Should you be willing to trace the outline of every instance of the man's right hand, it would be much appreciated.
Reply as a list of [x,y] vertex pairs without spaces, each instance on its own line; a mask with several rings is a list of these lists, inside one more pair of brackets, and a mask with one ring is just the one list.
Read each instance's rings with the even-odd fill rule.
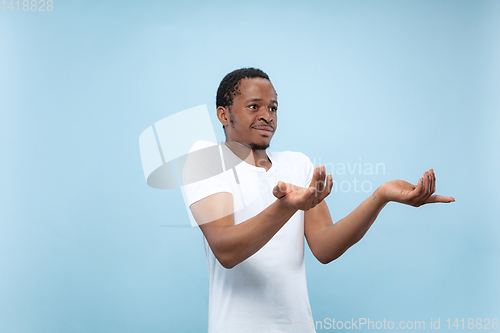
[[273,191],[274,196],[279,199],[282,203],[291,208],[298,209],[305,211],[315,207],[317,205],[325,198],[329,195],[333,186],[333,179],[331,174],[326,176],[325,166],[319,166],[314,169],[313,178],[308,188],[301,187],[280,181],[278,183],[274,188]]

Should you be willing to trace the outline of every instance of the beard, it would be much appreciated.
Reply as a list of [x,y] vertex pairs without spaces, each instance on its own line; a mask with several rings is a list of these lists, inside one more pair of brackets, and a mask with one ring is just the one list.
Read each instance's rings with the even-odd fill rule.
[[[265,150],[270,146],[270,142],[269,144],[261,144],[251,143],[247,145],[253,150]],[[234,117],[229,108],[229,122],[231,127],[234,128],[235,128],[235,124]],[[224,130],[225,132],[225,127]]]
[[271,145],[269,144],[261,144],[251,143],[249,144],[251,149],[254,150],[265,150]]

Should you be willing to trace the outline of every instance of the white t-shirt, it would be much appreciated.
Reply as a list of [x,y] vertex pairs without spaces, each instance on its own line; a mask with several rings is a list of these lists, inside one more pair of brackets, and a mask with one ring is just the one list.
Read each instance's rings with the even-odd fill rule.
[[[231,269],[224,268],[218,261],[211,250],[205,238],[203,238],[207,258],[210,283],[209,298],[209,333],[315,332],[314,328],[300,329],[313,320],[308,297],[304,260],[304,211],[298,210],[263,248],[247,259]],[[235,224],[240,223],[260,213],[276,200],[272,192],[275,185],[280,181],[304,187],[308,187],[313,175],[314,167],[308,157],[298,152],[266,152],[273,166],[268,170],[243,162],[226,171],[222,170],[212,177],[183,186],[187,206],[214,193],[227,192],[233,195]],[[223,155],[232,154],[223,144]],[[215,168],[213,163],[209,168]]]

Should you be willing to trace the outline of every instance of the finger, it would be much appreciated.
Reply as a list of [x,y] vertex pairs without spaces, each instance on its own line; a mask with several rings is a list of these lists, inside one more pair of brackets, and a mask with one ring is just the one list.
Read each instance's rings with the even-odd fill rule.
[[318,190],[314,187],[310,187],[306,193],[306,196],[309,198],[314,197],[316,195],[317,191]]
[[431,169],[433,182],[433,186],[431,190],[431,194],[435,193],[436,187],[436,177],[435,173],[433,169]]
[[317,190],[316,194],[312,199],[309,206],[309,209],[313,208],[323,201],[331,192],[331,190],[333,187],[333,177],[330,173],[328,176],[326,176],[324,188],[322,192],[321,193]]
[[430,179],[429,174],[428,172],[424,172],[424,176],[423,178],[424,184],[424,188],[420,197],[421,202],[422,204],[427,200],[430,195]]
[[427,171],[429,179],[429,197],[432,193],[432,190],[434,186],[434,181],[431,169],[428,171]]
[[419,198],[419,203],[423,205],[430,195],[430,188],[431,184],[428,171],[425,171],[423,177],[424,187],[422,192]]
[[437,195],[433,195],[429,197],[425,203],[447,203],[454,202],[456,198],[452,197]]
[[417,206],[417,207],[425,203],[426,198],[427,200],[426,194],[428,190],[426,190],[426,186],[428,185],[428,179],[426,175],[425,171],[423,177],[420,178],[418,183],[416,189],[411,193],[412,205]]
[[279,199],[285,196],[286,194],[286,185],[283,181],[279,181],[277,185],[273,188],[273,195],[277,198]]
[[412,199],[414,199],[419,197],[422,195],[424,188],[424,180],[421,176],[421,178],[419,178],[418,182],[413,191],[411,192],[410,197]]
[[325,187],[326,179],[326,168],[325,166],[321,166],[320,171],[320,190],[322,193]]
[[426,195],[428,195],[430,193],[432,185],[432,180],[430,174],[430,173],[428,170],[426,173],[426,177],[425,179],[427,183],[426,185],[427,185],[425,190]]
[[326,170],[325,166],[321,166],[319,169],[319,175],[318,179],[315,184],[315,186],[317,190],[317,194],[322,194],[324,191],[326,187]]
[[429,192],[427,197],[426,200],[434,193],[433,190],[435,187],[435,183],[433,174],[433,170],[431,169],[430,168],[428,172],[429,182]]
[[319,179],[320,167],[318,166],[314,168],[313,175],[311,182],[309,186],[310,187],[315,187],[316,185],[316,183]]
[[314,188],[315,186],[318,191],[317,192],[317,193],[321,193],[325,187],[325,182],[323,179],[323,171],[320,167],[319,171],[319,175],[318,178],[314,184]]
[[421,205],[425,204],[429,198],[432,194],[431,190],[433,186],[433,182],[430,170],[424,173],[426,185],[425,184],[423,193],[424,192],[421,199],[420,204]]
[[317,201],[317,189],[313,187],[310,187],[306,192],[303,199],[304,201],[304,210],[308,210],[315,206],[314,202]]
[[326,182],[325,187],[323,191],[320,196],[320,199],[318,203],[325,199],[331,192],[331,190],[333,186],[333,178],[331,174],[330,174],[326,177],[325,184]]

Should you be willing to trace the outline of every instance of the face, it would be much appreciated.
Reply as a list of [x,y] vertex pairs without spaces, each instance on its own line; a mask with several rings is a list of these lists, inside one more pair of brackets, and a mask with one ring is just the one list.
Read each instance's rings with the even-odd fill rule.
[[232,105],[229,110],[222,108],[218,109],[219,120],[225,125],[226,141],[234,141],[248,145],[255,150],[263,150],[267,149],[277,127],[277,107],[278,109],[277,96],[274,88],[269,80],[261,78],[245,78],[240,81],[239,88],[240,94],[234,96]]

